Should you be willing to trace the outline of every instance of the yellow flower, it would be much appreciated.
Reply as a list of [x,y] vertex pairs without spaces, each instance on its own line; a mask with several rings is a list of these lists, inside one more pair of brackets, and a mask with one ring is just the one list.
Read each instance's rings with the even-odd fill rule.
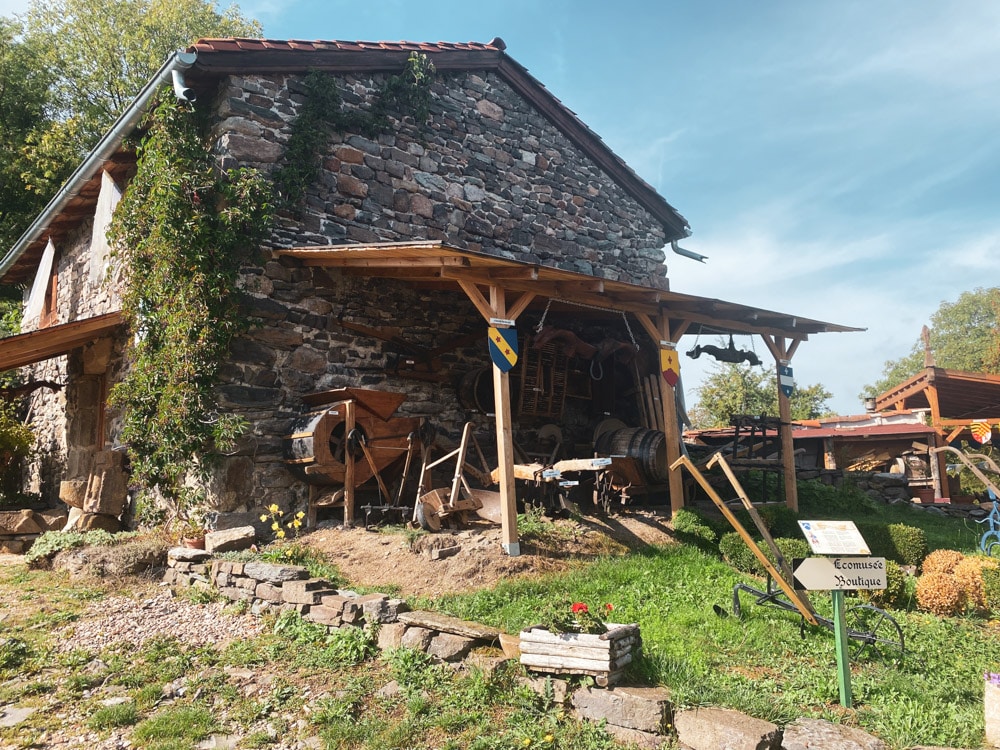
[[278,513],[279,511],[279,506],[276,504],[270,504],[272,505],[268,506],[268,511],[271,513]]
[[526,737],[523,741],[522,743],[524,747],[528,747],[532,744],[532,740],[531,739]]
[[305,513],[301,511],[300,511],[296,514],[296,518],[301,520],[305,515]]
[[271,529],[274,531],[279,531],[280,527],[280,526],[276,521],[272,523]]
[[282,539],[286,538],[285,537],[285,532],[282,530],[278,530],[276,534],[277,538]]
[[551,743],[554,741],[554,737],[552,734],[549,734],[545,735],[544,740],[547,743]]
[[261,515],[260,518],[261,521],[264,522],[269,519],[267,515]]

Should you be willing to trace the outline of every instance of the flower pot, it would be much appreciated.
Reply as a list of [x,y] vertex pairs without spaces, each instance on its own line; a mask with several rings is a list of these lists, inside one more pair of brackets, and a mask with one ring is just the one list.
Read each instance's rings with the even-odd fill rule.
[[600,687],[606,687],[617,683],[624,674],[624,670],[641,648],[641,639],[638,624],[614,624],[608,623],[609,632],[598,635],[582,633],[555,633],[543,628],[531,628],[520,632],[520,662],[531,671],[558,674],[590,675]]
[[987,673],[984,683],[985,739],[988,747],[1000,748],[1000,675]]
[[185,537],[181,539],[182,546],[186,548],[204,550],[205,548],[205,539],[203,535],[199,537]]

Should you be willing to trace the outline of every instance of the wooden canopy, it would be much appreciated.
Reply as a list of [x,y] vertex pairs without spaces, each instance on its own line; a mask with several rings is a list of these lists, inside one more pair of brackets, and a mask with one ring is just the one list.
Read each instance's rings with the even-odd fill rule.
[[32,364],[65,354],[81,346],[111,334],[122,322],[122,313],[118,311],[106,314],[40,329],[30,332],[0,339],[0,372]]
[[924,369],[900,385],[881,394],[876,399],[875,407],[879,411],[913,409],[930,409],[933,426],[942,430],[956,428],[963,429],[975,421],[1000,422],[1000,376],[951,370],[931,366]]
[[[420,241],[278,249],[274,254],[299,259],[304,265],[339,269],[346,274],[387,277],[418,285],[461,289],[490,326],[510,327],[529,306],[555,300],[633,315],[664,356],[676,362],[675,345],[686,332],[759,334],[777,363],[788,364],[800,343],[814,333],[862,330],[717,300],[675,293],[667,290],[595,277],[575,272],[452,247],[438,241]],[[501,502],[502,545],[509,555],[520,554],[517,536],[509,375],[494,366],[493,373]],[[789,400],[779,389],[779,404],[787,505],[797,510],[797,498]],[[681,439],[674,398],[663,398],[661,403],[666,440],[667,463],[672,466],[679,459]],[[671,507],[675,513],[683,504],[683,486],[678,471],[669,472]]]

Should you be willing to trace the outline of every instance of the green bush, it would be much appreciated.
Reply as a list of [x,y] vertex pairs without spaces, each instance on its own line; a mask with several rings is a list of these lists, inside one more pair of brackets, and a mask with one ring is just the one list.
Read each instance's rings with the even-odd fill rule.
[[682,508],[677,511],[672,520],[673,529],[679,536],[693,538],[694,543],[701,541],[714,545],[718,536],[708,523],[697,513],[687,508]]
[[890,537],[894,553],[890,558],[903,565],[918,566],[928,553],[928,545],[925,530],[902,523],[888,524],[887,531]]
[[892,536],[886,524],[877,522],[863,522],[855,521],[856,526],[869,548],[872,556],[881,557],[899,562],[897,558]]
[[758,512],[765,526],[772,537],[779,537],[794,538],[802,534],[798,522],[799,514],[784,505],[766,505],[758,508]]
[[719,550],[724,560],[738,570],[748,573],[755,573],[759,563],[754,555],[738,533],[734,531],[723,534],[719,542]]
[[994,569],[984,568],[982,571],[982,579],[983,595],[987,609],[992,617],[1000,617],[1000,569]]
[[[725,560],[734,567],[741,571],[762,577],[767,575],[767,571],[737,532],[729,532],[720,539],[719,549]],[[774,540],[776,545],[790,565],[793,558],[808,557],[812,553],[807,542],[802,539],[779,537]],[[762,542],[757,542],[769,560],[776,566],[776,560],[767,545]]]
[[862,600],[882,608],[893,608],[902,609],[906,608],[908,598],[907,583],[907,576],[899,564],[888,558],[886,562],[887,586],[885,590],[862,590],[858,592],[858,597]]
[[86,546],[104,546],[114,544],[118,539],[136,536],[133,532],[115,535],[103,530],[93,530],[88,532],[66,531],[49,531],[42,534],[32,545],[25,557],[25,562],[31,567],[40,565],[43,559],[51,560],[59,551]]

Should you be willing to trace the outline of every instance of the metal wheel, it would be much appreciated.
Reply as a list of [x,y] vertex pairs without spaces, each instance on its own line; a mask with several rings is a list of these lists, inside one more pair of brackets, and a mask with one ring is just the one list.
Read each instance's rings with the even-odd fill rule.
[[849,608],[845,615],[851,660],[877,659],[901,665],[905,654],[904,637],[900,627],[893,617],[880,608],[867,604],[861,604]]
[[983,552],[990,557],[1000,557],[1000,535],[996,534],[991,535],[994,538],[990,538],[990,534],[988,531],[982,540],[980,546]]
[[415,511],[416,519],[419,525],[425,530],[431,532],[436,532],[441,530],[442,526],[442,519],[440,513],[443,506],[441,500],[436,491],[433,491],[424,495],[417,501]]

